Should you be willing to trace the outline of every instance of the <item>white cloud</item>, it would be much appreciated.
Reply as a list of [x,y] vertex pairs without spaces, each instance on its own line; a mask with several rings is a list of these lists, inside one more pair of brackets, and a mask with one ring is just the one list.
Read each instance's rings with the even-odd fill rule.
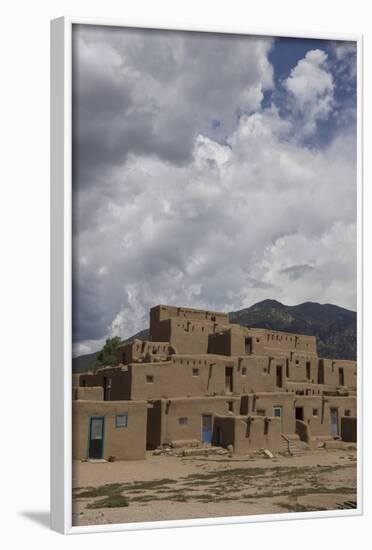
[[292,96],[292,103],[294,110],[298,112],[303,118],[303,132],[305,136],[313,133],[316,129],[318,121],[325,120],[328,118],[332,110],[334,102],[334,85],[332,73],[327,70],[327,54],[323,51],[318,49],[309,51],[304,58],[299,61],[285,82],[285,86]]

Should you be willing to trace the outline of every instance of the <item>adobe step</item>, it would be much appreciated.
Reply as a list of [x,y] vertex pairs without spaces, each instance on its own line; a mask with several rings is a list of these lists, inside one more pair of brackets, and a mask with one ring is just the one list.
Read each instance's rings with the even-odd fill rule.
[[295,456],[300,456],[304,454],[304,450],[297,446],[295,442],[291,440],[288,441],[284,438],[282,438],[282,447],[285,452],[289,452],[291,454]]

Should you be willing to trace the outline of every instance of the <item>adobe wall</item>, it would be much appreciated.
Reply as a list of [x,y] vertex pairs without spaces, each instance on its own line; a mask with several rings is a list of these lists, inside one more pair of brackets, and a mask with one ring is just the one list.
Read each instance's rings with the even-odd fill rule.
[[73,400],[78,400],[99,401],[103,401],[104,397],[103,393],[103,389],[100,385],[96,387],[79,387],[73,388]]
[[[221,332],[214,331],[214,335],[210,337],[210,352],[226,355],[235,355],[240,356],[252,353],[258,355],[269,355],[289,357],[290,353],[294,354],[298,354],[299,357],[304,358],[304,354],[309,356],[312,361],[316,359],[316,338],[311,336],[297,335],[276,331],[269,331],[265,329],[258,329],[243,327],[236,324],[230,324]],[[245,343],[246,339],[250,339],[251,352],[247,352]]]
[[344,385],[352,389],[356,389],[357,381],[357,366],[355,361],[338,360],[326,359],[320,359],[323,363],[324,367],[323,383],[327,385],[340,385],[340,369],[342,369],[344,374]]
[[136,339],[120,347],[117,350],[117,359],[119,363],[128,364],[133,362],[137,362],[145,360],[167,360],[171,352],[171,348],[169,342],[144,341]]
[[184,356],[172,355],[172,361],[161,363],[145,363],[130,366],[132,376],[131,399],[144,399],[152,400],[174,397],[193,397],[225,393],[225,366],[234,367],[234,362],[230,358],[222,359],[216,356],[208,355],[197,357],[192,355]]
[[[256,416],[252,416],[222,417],[216,416],[214,424],[214,442],[220,441],[221,446],[227,446],[227,444],[233,444],[235,454],[246,454],[253,451],[261,449],[268,449],[272,451],[277,451],[282,450],[282,443],[280,421],[278,418],[267,418]],[[232,439],[233,443],[230,443]]]
[[[74,401],[72,404],[72,439],[73,459],[84,459],[88,457],[89,434],[90,417],[104,417],[104,437],[103,458],[107,459],[111,456],[115,456],[117,460],[121,460],[144,459],[146,446],[146,426],[147,404],[145,401],[140,402],[122,401],[118,402],[110,401]],[[117,428],[115,425],[115,416],[128,412],[128,426]]]
[[[234,397],[226,398],[220,397],[206,397],[202,398],[178,399],[162,400],[162,443],[170,443],[173,441],[197,440],[202,442],[202,414],[212,415],[212,427],[215,414],[224,415],[228,413],[229,409],[229,403],[231,403],[233,414],[238,414],[240,407],[240,397]],[[180,423],[180,419],[186,418],[187,422]]]
[[260,416],[266,416],[270,417],[273,416],[273,407],[282,407],[282,432],[286,434],[292,434],[296,433],[295,417],[294,410],[294,401],[295,397],[293,394],[278,392],[268,392],[264,393],[255,394],[251,400],[251,405],[249,410],[249,414]]
[[[177,354],[205,354],[213,352],[210,348],[210,338],[214,333],[226,330],[226,325],[222,325],[217,323],[192,321],[179,319],[171,319],[169,322],[169,341]],[[231,349],[228,355],[231,355]]]
[[285,387],[286,391],[293,392],[298,395],[323,395],[324,391],[333,392],[337,392],[337,386],[326,385],[318,384],[314,384],[310,382],[296,382],[291,380],[287,380]]
[[242,393],[249,393],[275,390],[275,370],[272,366],[272,361],[270,362],[269,358],[264,356],[248,356],[239,358],[235,387],[237,392]]
[[316,353],[316,338],[312,336],[302,335],[279,331],[273,331],[265,329],[248,328],[248,333],[254,340],[255,348],[255,352],[260,353],[274,353],[278,351],[300,351],[308,353]]
[[309,427],[313,436],[324,436],[331,435],[331,408],[337,409],[338,413],[338,433],[341,434],[341,419],[347,412],[351,417],[356,416],[356,397],[351,397],[295,396],[293,407],[303,407],[303,420]]
[[291,381],[295,381],[313,383],[317,383],[318,379],[318,359],[317,355],[310,353],[295,352],[291,352],[288,359],[288,377]]
[[231,350],[231,335],[229,330],[225,330],[217,332],[208,334],[208,353],[219,355],[229,356],[232,355]]
[[210,321],[225,324],[229,324],[228,314],[220,312],[173,306],[159,305],[150,309],[150,331],[158,323],[167,319],[175,318],[186,319],[193,321]]
[[[268,357],[260,357],[250,356],[242,358],[221,356],[207,354],[199,356],[189,355],[173,355],[171,361],[160,363],[148,363],[134,364],[127,367],[131,373],[132,383],[130,393],[131,399],[158,399],[176,397],[195,397],[207,395],[217,395],[244,394],[257,391],[269,391],[275,389],[275,370],[276,360],[273,361],[270,369]],[[226,383],[226,368],[232,368],[232,392]]]
[[80,375],[80,386],[84,387],[95,387],[100,386],[105,389],[104,394],[104,400],[112,400],[116,401],[123,400],[130,400],[131,378],[131,371],[129,367],[115,367],[113,368],[105,368],[100,370],[96,373],[92,374],[87,373]]

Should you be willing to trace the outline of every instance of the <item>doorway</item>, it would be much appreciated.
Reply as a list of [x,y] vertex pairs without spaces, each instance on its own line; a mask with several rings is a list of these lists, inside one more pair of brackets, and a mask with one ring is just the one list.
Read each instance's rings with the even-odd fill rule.
[[222,430],[220,426],[218,426],[216,430],[216,445],[218,446],[222,446]]
[[296,420],[304,421],[304,412],[303,407],[296,407],[295,410],[295,414]]
[[112,379],[108,377],[104,377],[104,400],[108,400],[107,401],[111,400],[111,393],[112,383]]
[[212,438],[212,415],[210,414],[203,414],[202,417],[202,442],[207,444],[211,444]]
[[321,358],[318,363],[318,384],[323,384],[324,382],[324,362]]
[[147,416],[146,439],[146,450],[153,450],[157,448],[161,443],[161,429],[162,407],[162,402],[159,400],[151,402],[148,402],[147,409]]
[[225,391],[229,393],[232,393],[233,391],[233,367],[226,367],[225,370]]
[[282,406],[274,406],[273,409],[273,417],[281,418],[280,419],[280,429],[282,433]]
[[344,370],[345,369],[341,368],[339,370],[339,384],[337,385],[342,386],[346,385],[344,383]]
[[104,417],[90,417],[89,434],[89,446],[88,457],[92,459],[103,459],[103,451],[104,429]]
[[334,437],[339,435],[338,424],[338,409],[336,408],[331,408],[330,411],[331,431],[331,435]]
[[250,337],[246,337],[245,340],[245,355],[250,355],[252,352],[252,338]]
[[276,369],[276,386],[278,387],[282,387],[283,385],[283,367],[281,366],[277,366]]

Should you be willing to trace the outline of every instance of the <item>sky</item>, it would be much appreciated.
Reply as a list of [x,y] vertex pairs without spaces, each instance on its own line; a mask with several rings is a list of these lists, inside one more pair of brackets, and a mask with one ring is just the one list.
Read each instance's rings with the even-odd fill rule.
[[149,308],[160,303],[225,311],[242,309],[264,299],[275,299],[289,305],[312,301],[356,309],[356,43],[345,42],[87,26],[73,26],[73,355],[79,355],[100,349],[105,338],[116,335],[126,338],[148,326]]

